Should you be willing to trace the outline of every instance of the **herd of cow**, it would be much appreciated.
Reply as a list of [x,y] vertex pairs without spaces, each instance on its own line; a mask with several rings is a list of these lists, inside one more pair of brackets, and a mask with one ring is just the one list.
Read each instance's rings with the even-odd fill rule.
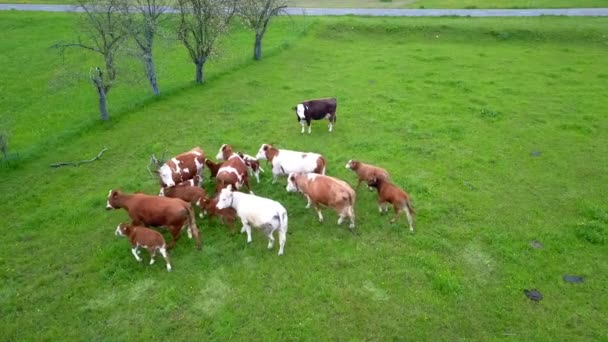
[[[174,157],[162,165],[158,170],[161,186],[159,195],[149,195],[139,192],[131,194],[112,189],[108,195],[106,209],[125,209],[132,222],[119,224],[114,234],[128,237],[132,247],[131,251],[137,261],[141,262],[139,247],[149,250],[152,265],[157,251],[165,258],[167,271],[172,271],[167,250],[173,247],[185,228],[190,239],[195,238],[197,249],[201,248],[200,234],[195,221],[195,209],[199,211],[199,216],[219,217],[235,234],[234,223],[237,216],[242,222],[241,233],[247,233],[247,243],[251,242],[251,226],[262,229],[268,238],[268,248],[272,249],[275,241],[274,232],[278,232],[280,256],[284,253],[288,224],[287,210],[278,201],[254,195],[248,177],[253,174],[259,184],[259,172],[264,172],[258,160],[266,160],[272,167],[273,185],[280,176],[287,176],[287,192],[301,192],[307,200],[306,208],[314,207],[320,222],[324,220],[319,206],[333,208],[339,216],[338,225],[348,218],[350,230],[355,228],[355,208],[356,192],[348,183],[337,178],[325,175],[326,159],[317,153],[279,149],[269,144],[263,144],[255,157],[239,152],[235,152],[230,145],[223,144],[216,157],[220,162],[216,163],[206,158],[204,151],[198,147]],[[414,211],[408,194],[390,182],[390,175],[385,169],[350,159],[345,167],[354,171],[358,177],[357,189],[363,181],[371,188],[376,188],[378,193],[378,206],[380,213],[387,212],[389,203],[393,205],[394,215],[391,222],[395,221],[401,213],[405,213],[410,231],[414,231],[413,222]],[[202,187],[204,166],[210,170],[210,177],[215,179],[215,196],[210,198]],[[314,106],[308,101],[295,107],[300,122],[308,121],[310,133],[310,118],[303,114]],[[168,245],[160,233],[146,227],[166,227],[171,234],[172,239]],[[327,116],[312,116],[317,120],[327,117],[330,122],[329,131],[335,123],[335,98],[332,113],[326,112]],[[248,193],[239,191],[243,186],[247,187]],[[328,109],[317,105],[323,112]]]

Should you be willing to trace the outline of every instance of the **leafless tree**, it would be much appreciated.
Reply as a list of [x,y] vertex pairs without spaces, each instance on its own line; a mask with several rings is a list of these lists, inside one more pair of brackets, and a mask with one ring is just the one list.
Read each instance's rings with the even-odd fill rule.
[[144,65],[146,76],[154,94],[159,96],[160,92],[156,75],[156,71],[153,56],[153,49],[155,37],[165,13],[169,9],[173,2],[172,0],[116,0],[120,2],[120,9],[123,15],[121,16],[123,27],[134,40],[139,50],[139,56]]
[[178,27],[178,38],[186,47],[192,60],[196,67],[196,75],[195,79],[197,83],[204,83],[203,69],[204,65],[213,52],[217,40],[220,36],[228,31],[229,24],[236,10],[236,6],[237,0],[178,0],[180,20]]
[[104,61],[104,67],[96,67],[90,70],[89,79],[94,86],[98,94],[100,115],[102,120],[106,121],[110,118],[107,109],[107,96],[112,86],[115,84],[117,75],[115,57],[126,37],[125,31],[121,29],[120,12],[115,0],[79,0],[78,6],[84,11],[84,19],[81,31],[85,36],[85,42],[79,37],[77,42],[73,43],[67,43],[61,42],[54,45],[54,47],[59,48],[63,54],[66,48],[73,47],[81,48],[95,53],[101,55]]
[[268,25],[272,17],[279,15],[287,6],[285,0],[240,0],[238,8],[238,12],[248,26],[255,31],[255,36],[254,51],[253,55],[255,60],[261,60],[262,56],[262,43],[263,37],[268,27]]

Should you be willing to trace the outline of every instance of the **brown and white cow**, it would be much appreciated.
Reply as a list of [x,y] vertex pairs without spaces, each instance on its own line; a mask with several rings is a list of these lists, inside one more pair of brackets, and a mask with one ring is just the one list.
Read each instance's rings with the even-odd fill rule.
[[308,124],[308,134],[311,134],[311,120],[320,120],[326,118],[329,120],[328,130],[332,133],[333,126],[336,122],[336,116],[337,102],[335,98],[325,98],[321,99],[318,99],[303,101],[291,109],[295,110],[298,122],[301,124],[301,133],[304,134],[304,124]]
[[174,187],[166,188],[162,188],[160,196],[163,196],[173,198],[178,198],[190,203],[193,205],[198,205],[201,210],[198,216],[203,217],[203,209],[198,204],[200,200],[206,197],[206,193],[204,189],[197,186],[176,186]]
[[269,144],[262,144],[255,158],[269,161],[272,165],[273,181],[275,184],[279,175],[287,175],[291,173],[310,173],[325,174],[326,166],[326,159],[320,154],[309,152],[301,152],[276,148]]
[[353,170],[357,174],[358,180],[357,188],[359,188],[361,182],[370,180],[374,178],[381,178],[390,179],[389,172],[382,168],[369,164],[364,163],[356,160],[349,160],[345,166],[345,168]]
[[252,156],[245,154],[241,152],[237,152],[237,153],[243,160],[248,168],[248,171],[256,177],[257,183],[259,183],[259,175],[260,171],[264,173],[263,167],[262,169],[258,160]]
[[224,161],[217,174],[216,179],[216,192],[218,192],[229,185],[238,190],[245,184],[250,193],[253,193],[250,186],[247,166],[242,158],[236,153],[235,153],[230,145],[223,144],[220,149],[216,158],[216,159]]
[[163,164],[158,171],[160,178],[161,186],[166,187],[171,187],[178,183],[186,181],[193,178],[197,175],[201,175],[204,167],[205,153],[201,148],[195,147],[189,151],[172,158]]
[[407,193],[384,178],[374,178],[367,181],[369,186],[374,187],[378,190],[378,197],[377,201],[379,210],[381,214],[387,212],[389,203],[393,205],[394,211],[394,216],[391,220],[391,222],[395,222],[401,212],[405,212],[407,217],[410,231],[413,232],[414,228],[413,222],[415,213],[410,197]]
[[201,244],[199,231],[196,225],[194,214],[190,204],[180,199],[165,197],[148,195],[141,193],[128,194],[117,190],[110,190],[107,200],[106,209],[117,209],[124,208],[128,213],[131,219],[131,223],[136,226],[141,226],[166,227],[172,235],[172,239],[167,248],[172,248],[181,235],[181,232],[186,226],[189,238],[194,236],[198,249],[201,249]]
[[231,207],[220,209],[217,208],[218,196],[214,198],[204,198],[199,201],[196,205],[200,206],[205,214],[208,215],[210,221],[212,217],[217,216],[222,222],[222,223],[227,225],[230,229],[231,234],[234,235],[235,234],[234,223],[236,219],[236,211]]
[[[202,185],[202,176],[200,175],[196,175],[195,177],[189,180],[179,183],[178,183],[173,187],[191,187],[189,186],[197,187],[201,187]],[[161,187],[159,192],[159,196],[164,196],[165,190],[166,189],[170,189],[165,187]],[[167,197],[171,197],[173,196],[169,196]]]
[[165,239],[159,232],[145,227],[136,226],[126,223],[121,223],[117,228],[114,235],[121,236],[127,236],[132,247],[131,251],[133,255],[138,262],[142,262],[142,258],[139,255],[139,248],[142,247],[147,249],[150,255],[150,265],[154,264],[156,252],[159,251],[165,260],[167,272],[172,269],[168,253],[167,254]]
[[306,174],[298,173],[290,173],[288,177],[288,182],[286,188],[287,192],[302,192],[308,200],[307,209],[312,205],[317,212],[320,223],[324,220],[319,205],[327,206],[335,210],[339,216],[337,224],[341,224],[345,218],[349,218],[350,222],[349,228],[355,228],[355,216],[354,209],[356,198],[356,193],[347,183],[339,179],[333,177],[311,173]]

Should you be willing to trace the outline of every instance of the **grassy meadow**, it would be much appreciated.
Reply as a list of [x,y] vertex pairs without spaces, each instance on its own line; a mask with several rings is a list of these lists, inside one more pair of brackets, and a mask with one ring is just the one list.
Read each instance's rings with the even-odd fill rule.
[[[162,96],[156,100],[138,75],[139,65],[128,59],[120,65],[125,78],[109,95],[111,122],[99,123],[94,90],[75,72],[87,70],[99,61],[76,50],[61,57],[49,47],[57,41],[74,39],[75,14],[0,12],[2,78],[0,110],[2,129],[11,131],[10,160],[0,160],[0,212],[3,216],[0,258],[2,335],[5,340],[141,340],[145,339],[266,340],[606,340],[608,319],[606,248],[608,244],[608,162],[608,102],[604,93],[608,86],[606,18],[565,18],[547,17],[519,19],[423,18],[280,18],[269,27],[263,62],[251,61],[252,34],[237,26],[221,44],[221,57],[206,65],[207,84],[194,86],[194,69],[181,45],[163,40],[156,55]],[[198,220],[204,247],[200,252],[185,235],[170,252],[174,270],[167,274],[162,258],[150,267],[146,250],[141,265],[132,258],[127,240],[113,236],[116,225],[128,218],[123,210],[105,211],[106,195],[111,188],[157,194],[158,184],[145,170],[151,154],[167,150],[172,155],[199,145],[212,157],[224,142],[253,155],[262,143],[274,143],[283,148],[323,153],[328,158],[328,173],[354,184],[355,176],[343,166],[352,157],[387,168],[397,183],[411,194],[417,213],[415,234],[408,233],[404,218],[396,225],[378,214],[374,194],[362,186],[357,192],[357,234],[336,225],[337,215],[325,209],[325,222],[321,224],[302,196],[285,192],[285,178],[273,186],[268,166],[260,184],[252,184],[256,194],[280,201],[288,209],[290,226],[283,258],[267,250],[264,234],[256,230],[249,246],[244,235],[233,236],[216,221]],[[336,95],[339,116],[333,133],[327,133],[326,123],[314,122],[312,135],[302,135],[291,108],[302,99]],[[92,158],[104,147],[109,148],[100,160],[77,167],[49,168],[49,163]],[[524,297],[523,289],[538,289],[545,297],[538,304]],[[584,284],[570,284],[561,280],[565,274],[585,276]],[[532,239],[543,243],[542,250],[530,247]]]

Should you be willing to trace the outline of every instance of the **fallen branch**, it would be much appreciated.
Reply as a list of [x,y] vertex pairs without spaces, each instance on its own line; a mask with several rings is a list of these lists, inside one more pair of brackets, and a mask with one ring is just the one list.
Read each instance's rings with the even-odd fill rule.
[[97,156],[93,158],[88,160],[84,160],[75,162],[65,162],[50,164],[50,167],[58,167],[70,165],[79,166],[80,164],[93,162],[94,161],[100,158],[101,156],[108,148],[105,148],[99,152]]

